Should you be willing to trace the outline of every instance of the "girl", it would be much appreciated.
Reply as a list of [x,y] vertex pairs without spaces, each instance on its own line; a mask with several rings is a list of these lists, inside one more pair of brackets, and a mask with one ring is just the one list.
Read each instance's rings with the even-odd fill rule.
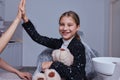
[[33,40],[39,44],[41,44],[47,47],[54,49],[64,48],[68,48],[74,57],[74,61],[72,65],[71,66],[67,66],[60,62],[56,61],[44,62],[42,63],[42,67],[43,71],[46,69],[55,69],[60,75],[60,76],[66,80],[86,80],[85,65],[86,64],[85,49],[82,43],[81,42],[79,35],[77,33],[78,29],[79,31],[80,26],[80,22],[79,17],[75,12],[71,11],[66,12],[62,14],[59,20],[59,32],[61,36],[61,38],[59,39],[54,38],[50,38],[45,36],[40,35],[36,30],[34,26],[31,21],[27,18],[27,16],[25,12],[25,2],[21,8],[20,8],[22,11],[22,16],[23,22],[24,20],[23,26],[26,31]]

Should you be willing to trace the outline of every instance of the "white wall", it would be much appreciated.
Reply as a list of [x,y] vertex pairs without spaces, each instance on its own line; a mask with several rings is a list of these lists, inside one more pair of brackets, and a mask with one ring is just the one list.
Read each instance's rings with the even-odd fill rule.
[[[103,56],[108,55],[109,42],[109,23],[110,25],[109,19],[110,15],[109,14],[109,10],[110,0],[75,0],[77,1],[72,0],[66,1],[68,0],[26,0],[27,2],[26,6],[27,8],[27,13],[29,18],[34,24],[36,28],[40,34],[52,37],[60,37],[58,30],[58,22],[60,15],[64,12],[69,10],[73,10],[77,12],[80,17],[81,21],[81,26],[80,30],[84,32],[84,39],[87,44],[96,50],[100,53],[99,56]],[[30,37],[25,33],[27,32],[23,31],[23,66],[34,66],[36,63],[37,57],[45,47],[36,43],[30,39]],[[19,0],[6,0],[6,4],[5,16],[5,20],[12,20],[15,18],[17,10],[17,7]]]
[[118,0],[113,0],[116,2],[112,3],[112,23],[111,32],[112,30],[111,35],[112,33],[111,40],[111,56],[120,57],[120,0],[116,1]]
[[5,2],[5,18],[4,16],[6,22],[7,21],[11,21],[16,17],[18,9],[18,5],[20,1],[21,0],[11,0],[13,1],[9,0],[4,0]]

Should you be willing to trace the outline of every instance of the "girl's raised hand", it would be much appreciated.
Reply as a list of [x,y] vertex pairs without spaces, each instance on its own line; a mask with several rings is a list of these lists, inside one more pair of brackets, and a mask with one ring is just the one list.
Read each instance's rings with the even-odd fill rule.
[[26,8],[26,0],[20,0],[22,1],[20,6],[19,9],[21,10],[22,14],[22,18],[24,22],[27,22],[28,20],[26,13],[25,6]]

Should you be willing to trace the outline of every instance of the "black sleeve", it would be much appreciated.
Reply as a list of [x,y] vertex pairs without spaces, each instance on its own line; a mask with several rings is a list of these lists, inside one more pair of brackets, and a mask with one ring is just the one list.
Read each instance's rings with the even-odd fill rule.
[[[57,39],[49,38],[45,36],[40,35],[35,28],[31,21],[30,20],[27,22],[22,24],[22,26],[23,26],[25,30],[32,39],[33,40],[38,43],[50,48],[54,48],[52,49],[58,48],[58,44],[63,44],[61,43],[60,43],[60,39]],[[57,45],[57,46],[56,47],[56,45]],[[61,45],[59,45],[59,46],[60,46]]]

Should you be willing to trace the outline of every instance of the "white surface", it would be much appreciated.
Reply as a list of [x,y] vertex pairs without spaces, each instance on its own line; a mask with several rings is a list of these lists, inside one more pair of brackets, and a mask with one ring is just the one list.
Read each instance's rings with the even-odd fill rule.
[[116,62],[120,62],[120,58],[114,57],[97,57],[92,59],[93,61],[93,63],[95,70],[96,71],[103,74],[108,75],[112,75],[114,71],[115,67],[116,63],[115,65]]
[[111,56],[118,57],[120,57],[120,35],[119,37],[120,31],[120,0],[115,0],[116,2],[112,4],[112,20],[111,24],[112,22],[111,32],[112,36],[111,34],[111,48],[110,51],[111,49],[110,53],[111,51]]
[[21,80],[16,74],[8,72],[4,72],[0,73],[0,80]]

